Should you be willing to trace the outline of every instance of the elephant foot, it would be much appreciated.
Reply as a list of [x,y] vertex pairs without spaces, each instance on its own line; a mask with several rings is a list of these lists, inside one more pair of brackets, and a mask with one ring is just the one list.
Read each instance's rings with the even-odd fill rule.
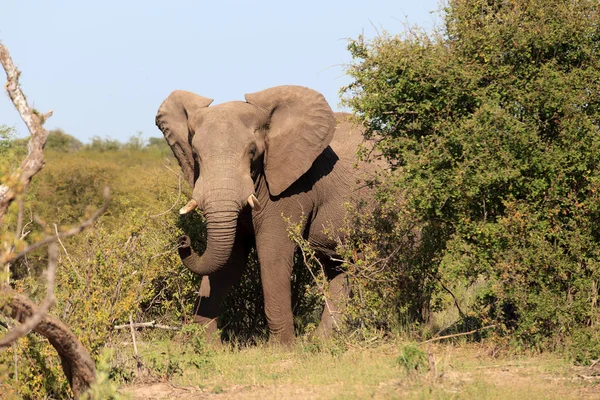
[[295,343],[295,336],[293,330],[290,332],[285,331],[281,332],[275,332],[271,331],[269,338],[269,345],[285,348],[292,348]]
[[202,335],[208,345],[219,346],[222,344],[220,337],[220,333],[217,326],[217,319],[204,317],[195,314],[194,319],[194,323],[200,325],[203,329]]

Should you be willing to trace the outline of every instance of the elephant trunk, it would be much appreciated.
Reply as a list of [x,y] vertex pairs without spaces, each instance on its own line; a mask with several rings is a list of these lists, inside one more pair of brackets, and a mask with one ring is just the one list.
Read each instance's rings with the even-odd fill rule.
[[197,274],[204,275],[209,275],[217,271],[227,263],[230,259],[235,238],[239,213],[239,206],[236,202],[230,201],[208,202],[208,206],[204,208],[207,222],[207,238],[206,251],[200,256],[190,246],[191,243],[189,237],[185,236],[180,237],[178,241],[179,247],[178,249],[180,257],[185,267]]

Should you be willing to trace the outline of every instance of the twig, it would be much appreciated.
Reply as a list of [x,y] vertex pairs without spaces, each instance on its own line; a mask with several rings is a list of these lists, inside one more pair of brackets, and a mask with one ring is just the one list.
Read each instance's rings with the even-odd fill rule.
[[[304,248],[302,247],[302,243],[298,243],[298,246],[302,255],[305,267],[307,268],[313,279],[315,283],[320,290],[323,296],[325,306],[337,330],[341,330],[334,315],[334,313],[331,308],[327,296],[327,292],[324,286],[319,281],[311,269],[308,262]],[[321,263],[313,254],[309,254],[310,259],[314,261],[319,265],[324,276],[326,276],[323,265]],[[301,237],[296,241],[304,241]],[[337,314],[341,314],[338,310]]]
[[496,324],[492,325],[491,325],[483,327],[467,332],[460,333],[442,336],[437,337],[421,342],[421,344],[428,343],[445,339],[469,335],[475,333],[479,331],[488,329],[493,328],[497,326]]
[[451,290],[448,289],[444,284],[441,279],[437,276],[434,277],[438,280],[438,281],[444,290],[450,294],[454,301],[456,307],[458,311],[461,318],[465,317],[464,316],[464,314],[462,311],[460,307],[457,299]]
[[141,367],[141,363],[139,357],[136,340],[134,327],[133,326],[132,314],[130,314],[129,319],[129,325],[135,354],[134,357],[135,358],[138,371],[138,373]]
[[177,198],[173,204],[169,209],[165,211],[155,215],[151,215],[150,218],[155,218],[166,214],[175,208],[179,203],[179,202],[181,195],[181,175],[178,175],[178,193]]
[[165,165],[165,168],[170,171],[170,172],[176,176],[180,177],[181,175],[181,174],[175,171],[171,168],[169,166]]
[[172,247],[168,250],[154,255],[151,257],[150,256],[150,260],[152,260],[162,256],[166,254],[170,254],[171,253],[179,248],[179,245],[175,245],[177,246]]
[[20,198],[18,204],[18,211],[17,222],[16,233],[15,237],[17,238],[21,238],[22,232],[23,219],[24,207],[24,202],[23,198]]
[[20,252],[15,255],[8,255],[8,259],[3,262],[14,262],[30,252],[39,248],[47,244],[55,242],[61,238],[71,237],[79,233],[93,224],[95,220],[107,210],[110,200],[110,189],[106,186],[103,193],[104,199],[104,203],[90,218],[84,221],[79,225],[55,235],[48,236],[45,238],[37,242],[30,245]]
[[[373,282],[391,282],[393,279],[377,279],[373,277],[383,270],[387,264],[386,263],[401,250],[404,246],[399,246],[388,255],[385,257],[381,258],[366,266],[361,268],[355,268],[356,272],[352,273],[352,275],[357,276],[364,278]],[[356,263],[348,263],[347,260],[331,257],[330,259],[333,261],[342,263],[348,265],[356,266]],[[384,263],[381,268],[368,274],[362,271],[368,271],[380,263]]]
[[39,324],[55,302],[54,290],[56,269],[57,265],[58,251],[56,243],[51,243],[48,247],[48,265],[46,273],[47,277],[47,291],[46,296],[36,311],[26,320],[19,326],[8,332],[0,341],[0,348],[6,347],[27,334]]
[[13,341],[12,346],[13,355],[14,373],[14,378],[16,382],[19,382],[18,367],[18,361],[19,359],[17,351],[17,343]]
[[79,281],[79,283],[83,283],[83,279],[76,268],[71,259],[62,241],[60,239],[57,224],[54,224],[55,231],[57,238],[58,243],[60,244],[68,260],[72,270],[73,270]]
[[[24,203],[23,198],[20,198],[18,204],[17,226],[15,232],[15,237],[17,240],[22,239],[21,235],[22,233],[23,213]],[[10,283],[10,278],[11,264],[7,262],[5,265],[6,283],[8,286]],[[10,248],[10,252],[14,251],[15,245],[17,244],[13,244]]]
[[145,327],[152,328],[163,329],[167,330],[178,331],[182,329],[179,327],[175,327],[156,323],[155,321],[149,321],[151,322],[136,323],[130,324],[117,325],[112,328],[115,330],[126,329],[131,327],[136,328],[147,328]]

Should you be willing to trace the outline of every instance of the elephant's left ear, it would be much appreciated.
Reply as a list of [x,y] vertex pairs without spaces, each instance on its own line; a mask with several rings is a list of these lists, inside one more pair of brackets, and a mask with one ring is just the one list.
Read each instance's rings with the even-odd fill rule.
[[266,153],[264,163],[264,170],[269,189],[271,195],[276,196],[280,194],[305,173],[309,170],[316,158],[324,151],[331,141],[334,135],[336,122],[333,112],[323,95],[311,89],[298,86],[280,86],[245,95],[246,101],[267,111],[268,120],[264,122],[267,127],[266,140]]

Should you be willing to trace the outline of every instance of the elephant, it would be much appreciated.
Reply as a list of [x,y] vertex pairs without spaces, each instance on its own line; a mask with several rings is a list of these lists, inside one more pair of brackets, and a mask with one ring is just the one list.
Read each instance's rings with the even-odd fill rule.
[[208,332],[216,332],[216,322],[221,304],[232,285],[238,281],[246,265],[248,254],[254,245],[258,256],[265,311],[271,341],[290,346],[295,340],[291,298],[291,277],[296,247],[288,235],[289,220],[302,224],[302,232],[320,259],[330,283],[330,297],[317,330],[322,337],[330,335],[349,294],[348,279],[336,257],[336,241],[331,232],[339,234],[345,218],[345,202],[362,195],[358,184],[362,169],[357,168],[356,152],[363,139],[362,130],[351,121],[348,113],[334,113],[322,94],[306,87],[288,85],[275,87],[245,95],[245,101],[233,101],[211,106],[213,100],[187,91],[174,90],[159,107],[155,123],[162,132],[182,170],[184,178],[192,187],[192,198],[179,212],[184,215],[199,207],[206,219],[206,250],[199,256],[190,246],[190,237],[179,237],[179,255],[186,268],[203,276],[195,321],[206,326]]

